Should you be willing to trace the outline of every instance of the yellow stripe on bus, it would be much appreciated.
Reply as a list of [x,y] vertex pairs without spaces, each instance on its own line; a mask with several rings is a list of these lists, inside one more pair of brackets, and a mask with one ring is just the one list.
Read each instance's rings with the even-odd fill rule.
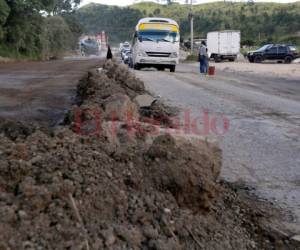
[[175,32],[179,32],[179,28],[175,25],[171,24],[164,24],[154,23],[156,24],[148,23],[143,23],[139,25],[139,30],[165,30]]

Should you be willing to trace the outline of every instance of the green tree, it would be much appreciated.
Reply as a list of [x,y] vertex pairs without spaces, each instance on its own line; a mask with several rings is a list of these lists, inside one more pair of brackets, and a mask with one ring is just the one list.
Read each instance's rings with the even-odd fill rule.
[[159,8],[156,8],[153,13],[155,13],[153,14],[157,16],[160,15],[161,12]]
[[10,9],[6,2],[4,0],[0,0],[0,41],[3,38],[4,34],[4,32],[3,27],[6,22],[7,18],[9,15]]

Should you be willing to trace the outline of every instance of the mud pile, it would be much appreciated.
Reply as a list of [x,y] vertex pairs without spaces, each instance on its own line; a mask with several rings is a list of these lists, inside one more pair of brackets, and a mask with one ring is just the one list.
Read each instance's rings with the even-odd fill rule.
[[[253,201],[242,200],[236,192],[227,186],[217,183],[221,167],[221,153],[216,145],[200,140],[194,141],[166,134],[153,133],[155,126],[142,122],[143,116],[138,106],[133,101],[136,96],[145,92],[142,82],[134,78],[127,70],[112,63],[107,63],[100,72],[90,72],[88,77],[78,87],[80,107],[74,108],[68,117],[69,125],[47,132],[21,125],[2,121],[0,128],[0,249],[152,249],[162,250],[177,249],[267,249],[278,244],[284,246],[284,241],[275,235],[265,235],[263,229],[258,222],[266,219],[264,214],[253,208]],[[135,118],[135,122],[126,122],[128,112]],[[112,120],[109,112],[115,112],[116,116]],[[100,110],[103,115],[99,116],[95,110]],[[17,127],[14,134],[10,128]]]
[[[172,117],[173,117],[177,114],[177,110],[167,106],[159,100],[157,100],[147,107],[139,107],[138,103],[135,102],[136,97],[144,95],[151,95],[145,90],[144,83],[129,72],[126,66],[117,64],[110,61],[103,65],[103,68],[93,70],[88,73],[87,77],[83,79],[78,86],[77,93],[77,102],[80,106],[81,110],[89,110],[97,108],[101,113],[101,117],[107,120],[121,120],[132,119],[150,122],[157,125],[173,127]],[[78,110],[76,106],[74,111]],[[72,117],[69,119],[74,120]],[[122,115],[120,116],[120,111]]]

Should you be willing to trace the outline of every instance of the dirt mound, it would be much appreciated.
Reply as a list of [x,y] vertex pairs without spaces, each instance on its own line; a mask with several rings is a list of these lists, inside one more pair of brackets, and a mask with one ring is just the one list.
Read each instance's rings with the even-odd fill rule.
[[288,238],[278,237],[278,234],[267,234],[259,222],[267,219],[269,213],[257,209],[255,201],[246,199],[226,185],[217,182],[221,167],[221,152],[215,144],[204,141],[191,142],[180,136],[174,137],[167,134],[159,135],[154,132],[154,125],[139,122],[127,123],[120,119],[116,121],[107,117],[100,119],[95,109],[105,111],[105,106],[112,96],[117,95],[127,96],[122,103],[126,106],[137,94],[144,91],[141,84],[126,83],[123,77],[135,78],[114,64],[108,63],[103,67],[106,71],[89,75],[89,80],[79,85],[80,108],[80,131],[74,129],[76,113],[75,108],[68,118],[72,125],[55,129],[52,133],[46,133],[38,129],[25,129],[21,126],[11,124],[11,128],[16,127],[16,134],[1,128],[0,144],[0,249],[149,249],[158,250],[181,249],[272,249],[276,246],[286,247]]
[[33,126],[29,126],[24,124],[23,123],[14,121],[7,119],[0,118],[0,134],[4,134],[4,135],[12,140],[16,140],[18,138],[25,138],[31,134],[35,131],[35,128]]
[[[138,79],[130,72],[126,66],[117,64],[111,61],[107,61],[100,69],[91,70],[88,74],[86,78],[82,79],[77,89],[77,103],[83,107],[97,105],[99,108],[99,112],[111,120],[113,116],[123,117],[124,121],[124,115],[129,116],[128,119],[136,118],[135,111],[132,114],[132,110],[139,110],[141,121],[150,121],[154,124],[161,125],[165,125],[169,127],[173,126],[172,118],[177,114],[176,109],[166,106],[160,100],[153,102],[152,106],[139,108],[135,101],[135,97],[147,93],[144,86],[144,83]],[[105,103],[115,95],[119,95],[128,96],[134,105],[130,104],[130,109],[124,105],[109,105],[108,112],[106,110]],[[67,120],[68,123],[74,121],[74,110],[72,110]],[[76,106],[75,111],[78,110]]]
[[[207,202],[211,200],[212,192],[206,189],[214,188],[211,168],[214,158],[213,154],[205,159],[197,157],[199,163],[190,169],[184,167],[189,160],[192,166],[196,156],[195,152],[187,153],[180,163],[177,156],[179,148],[170,136],[161,136],[154,140],[149,149],[146,145],[142,150],[134,145],[144,143],[141,139],[133,138],[134,143],[123,142],[118,136],[120,148],[113,153],[108,149],[111,145],[104,137],[81,137],[66,129],[60,129],[50,136],[38,131],[15,143],[5,136],[1,136],[0,157],[1,175],[0,182],[1,198],[0,221],[1,227],[0,240],[5,243],[4,249],[41,248],[72,248],[80,246],[85,247],[86,241],[92,249],[100,249],[112,247],[112,249],[139,249],[143,247],[151,249],[182,249],[183,245],[176,234],[177,218],[183,220],[182,208],[191,207],[198,213],[210,206]],[[172,141],[173,147],[153,150],[166,141]],[[201,167],[208,176],[203,176],[199,179],[201,172]]]

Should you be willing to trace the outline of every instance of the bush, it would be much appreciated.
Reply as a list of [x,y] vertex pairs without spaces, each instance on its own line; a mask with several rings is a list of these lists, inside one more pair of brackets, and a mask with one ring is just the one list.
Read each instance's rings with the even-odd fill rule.
[[281,44],[282,43],[285,43],[294,45],[299,46],[300,46],[300,35],[296,35],[294,36],[288,36],[284,37],[279,40]]
[[44,59],[55,58],[60,58],[63,53],[64,52],[72,47],[73,35],[69,27],[63,18],[59,16],[46,17],[44,31],[42,35],[42,58]]

